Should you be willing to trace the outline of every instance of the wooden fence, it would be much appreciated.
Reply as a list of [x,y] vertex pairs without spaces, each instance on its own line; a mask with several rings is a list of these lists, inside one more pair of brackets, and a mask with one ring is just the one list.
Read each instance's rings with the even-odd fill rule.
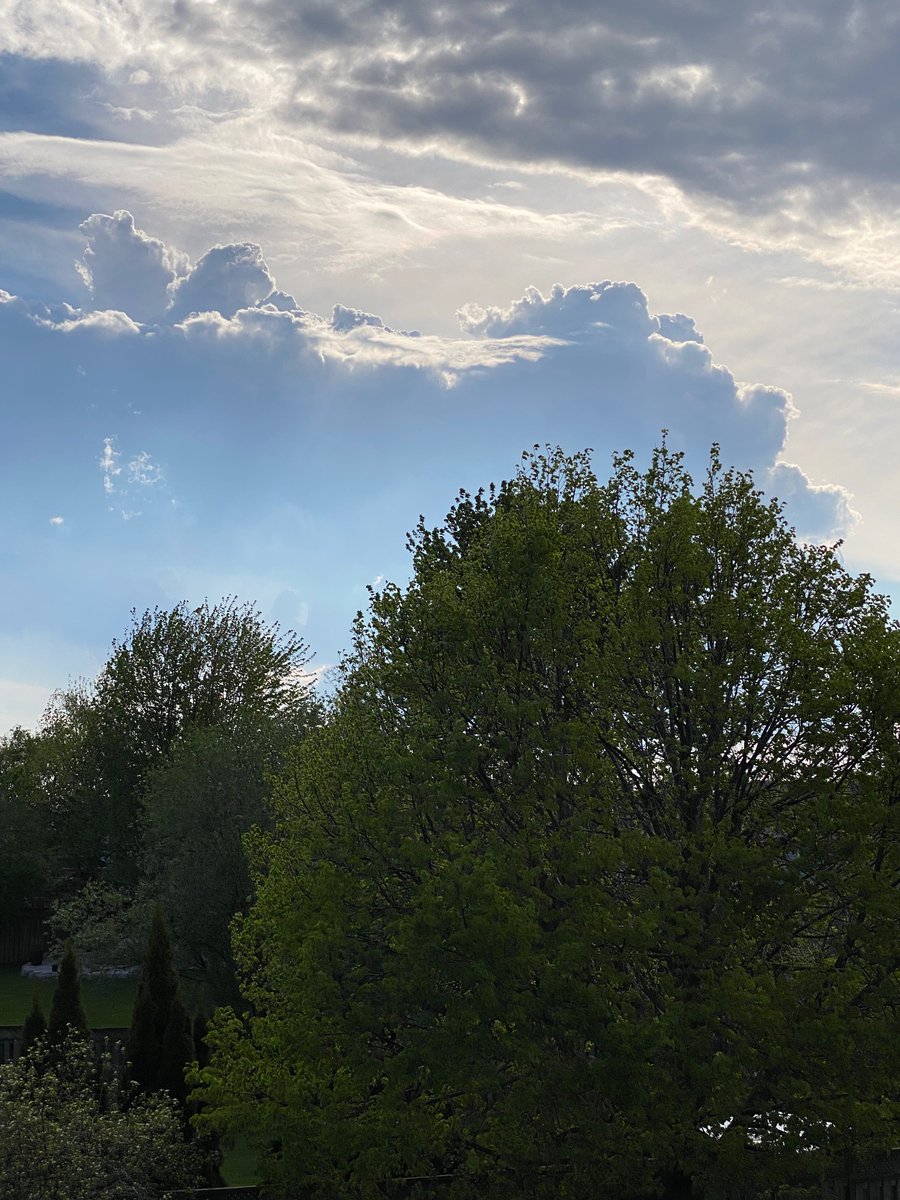
[[43,951],[46,945],[46,937],[44,929],[44,914],[32,912],[10,922],[0,925],[0,966],[14,965],[19,966],[31,960],[32,956]]
[[171,1195],[178,1200],[256,1200],[259,1195],[259,1188],[255,1185],[242,1186],[206,1188],[176,1191]]
[[[129,1030],[122,1028],[103,1028],[90,1030],[95,1052],[98,1054],[109,1053],[115,1067],[120,1070],[124,1065],[124,1046]],[[21,1051],[21,1029],[16,1027],[0,1027],[0,1063],[11,1062],[18,1058]]]

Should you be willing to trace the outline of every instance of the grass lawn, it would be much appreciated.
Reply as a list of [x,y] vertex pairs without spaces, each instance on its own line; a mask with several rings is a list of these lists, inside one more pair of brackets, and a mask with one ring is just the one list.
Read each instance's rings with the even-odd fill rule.
[[[137,979],[83,978],[81,982],[82,1000],[89,1027],[95,1028],[126,1028],[130,1026],[133,1005],[137,987]],[[21,1026],[31,1006],[32,994],[37,991],[45,1017],[49,1016],[53,993],[56,986],[56,980],[37,980],[20,976],[18,967],[1,967],[0,972],[0,1026]]]

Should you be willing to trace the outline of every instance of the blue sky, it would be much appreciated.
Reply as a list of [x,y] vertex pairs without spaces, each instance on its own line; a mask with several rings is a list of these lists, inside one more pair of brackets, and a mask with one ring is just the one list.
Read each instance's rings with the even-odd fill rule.
[[900,232],[897,227],[900,12],[892,2],[652,0],[612,3],[459,0],[451,6],[353,0],[24,0],[0,4],[0,699],[0,730],[36,723],[52,689],[95,673],[136,609],[235,595],[303,634],[321,671],[336,662],[369,584],[408,576],[405,534],[420,516],[439,522],[457,492],[512,475],[522,450],[538,442],[593,449],[599,474],[625,446],[645,457],[662,427],[700,470],[711,442],[785,501],[801,536],[842,540],[845,563],[900,599],[897,447],[900,440]]

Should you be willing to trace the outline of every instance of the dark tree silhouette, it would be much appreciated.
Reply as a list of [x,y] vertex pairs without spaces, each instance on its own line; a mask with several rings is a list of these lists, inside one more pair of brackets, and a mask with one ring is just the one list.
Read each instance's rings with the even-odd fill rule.
[[59,970],[57,987],[54,993],[47,1029],[49,1040],[52,1046],[59,1046],[65,1041],[69,1027],[85,1035],[89,1032],[87,1021],[82,1004],[79,971],[75,952],[71,941],[67,941]]
[[150,933],[126,1048],[126,1077],[147,1094],[164,1088],[184,1106],[186,1098],[184,1068],[193,1058],[190,1018],[179,993],[178,981],[174,968],[170,936],[161,908],[156,905],[152,917]]
[[36,989],[33,993],[31,1008],[24,1021],[21,1037],[21,1047],[24,1054],[32,1045],[46,1034],[47,1024]]

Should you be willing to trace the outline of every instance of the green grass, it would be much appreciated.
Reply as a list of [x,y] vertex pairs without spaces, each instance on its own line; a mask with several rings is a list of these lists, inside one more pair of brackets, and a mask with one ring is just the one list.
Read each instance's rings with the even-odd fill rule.
[[[89,1027],[95,1028],[127,1028],[130,1024],[137,983],[136,979],[98,978],[81,979],[82,1000]],[[0,972],[0,1026],[21,1026],[31,1006],[32,994],[36,989],[45,1017],[49,1016],[56,980],[37,980],[20,976],[18,967],[1,967]]]
[[223,1159],[220,1172],[227,1187],[250,1186],[260,1182],[257,1167],[257,1151],[245,1140],[237,1136],[230,1146],[223,1145]]

